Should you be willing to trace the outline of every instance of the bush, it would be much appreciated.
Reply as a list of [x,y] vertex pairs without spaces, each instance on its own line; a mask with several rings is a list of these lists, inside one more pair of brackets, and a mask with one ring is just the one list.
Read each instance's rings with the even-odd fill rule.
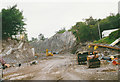
[[103,43],[110,44],[115,40],[108,38],[110,37],[106,37],[102,39],[97,41],[94,41],[94,43]]
[[120,36],[120,28],[119,30],[112,32],[109,36],[109,38],[115,40],[119,38]]
[[113,32],[107,37],[100,39],[102,40],[94,41],[94,43],[105,43],[110,44],[120,37],[120,29],[118,30]]
[[65,32],[67,30],[64,28],[56,32],[59,34],[61,34]]

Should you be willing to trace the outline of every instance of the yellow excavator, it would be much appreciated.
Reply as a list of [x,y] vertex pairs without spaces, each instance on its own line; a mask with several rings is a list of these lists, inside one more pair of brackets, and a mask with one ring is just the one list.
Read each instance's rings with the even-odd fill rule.
[[46,50],[46,56],[53,56],[52,52],[47,49]]

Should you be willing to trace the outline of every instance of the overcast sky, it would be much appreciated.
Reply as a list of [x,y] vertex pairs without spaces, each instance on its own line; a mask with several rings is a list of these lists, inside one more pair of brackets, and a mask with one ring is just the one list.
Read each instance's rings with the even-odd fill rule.
[[25,21],[27,25],[24,27],[26,27],[29,39],[31,39],[31,37],[38,37],[38,33],[39,35],[41,33],[45,35],[45,37],[50,37],[54,35],[56,31],[57,31],[64,27],[67,29],[69,29],[78,22],[83,21],[83,19],[88,18],[91,16],[93,16],[93,18],[97,18],[97,19],[101,18],[105,18],[105,17],[110,15],[110,13],[115,13],[115,15],[118,11],[118,1],[120,1],[120,0],[0,0],[1,4],[0,2],[0,10],[3,8],[8,8],[6,7],[12,6],[16,4],[17,4],[19,9],[23,11],[23,14],[26,19],[26,21]]

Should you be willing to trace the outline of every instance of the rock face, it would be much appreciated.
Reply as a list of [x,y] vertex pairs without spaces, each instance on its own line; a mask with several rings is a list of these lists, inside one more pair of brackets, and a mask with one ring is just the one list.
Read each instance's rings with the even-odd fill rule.
[[66,50],[68,50],[72,47],[76,40],[75,36],[70,32],[67,31],[61,34],[56,34],[50,38],[45,40],[45,41],[32,42],[31,44],[34,48],[35,47],[36,52],[45,52],[46,49],[48,49],[52,51],[59,52]]

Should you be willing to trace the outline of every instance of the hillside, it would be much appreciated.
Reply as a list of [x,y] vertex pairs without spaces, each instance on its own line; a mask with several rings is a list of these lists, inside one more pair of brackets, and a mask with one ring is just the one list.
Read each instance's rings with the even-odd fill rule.
[[[113,32],[107,37],[100,39],[102,40],[94,41],[94,43],[101,43],[106,44],[110,44],[116,40],[116,39],[120,38],[120,29],[118,30]],[[117,44],[120,45],[120,42]]]
[[70,32],[67,31],[63,33],[57,33],[53,36],[48,39],[44,40],[46,41],[31,42],[30,45],[34,47],[35,47],[36,52],[40,53],[41,52],[45,52],[47,48],[48,49],[56,52],[67,51],[70,49],[71,49],[71,48],[75,42],[75,40],[76,40],[74,35]]

